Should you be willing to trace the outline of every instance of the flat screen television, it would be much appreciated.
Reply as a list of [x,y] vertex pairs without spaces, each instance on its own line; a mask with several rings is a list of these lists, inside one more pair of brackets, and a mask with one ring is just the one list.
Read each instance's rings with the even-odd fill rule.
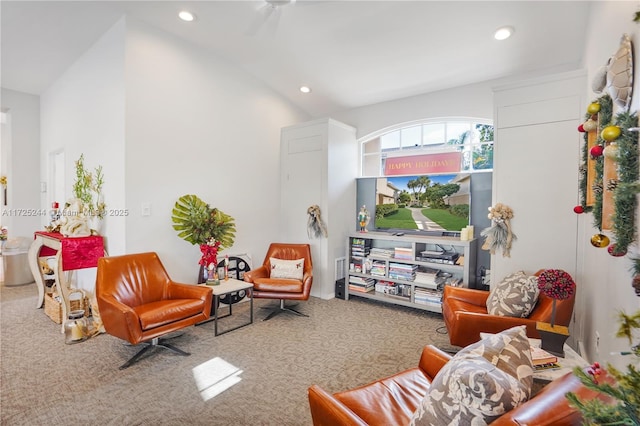
[[432,235],[457,236],[460,230],[470,224],[471,184],[471,173],[459,173],[457,174],[441,174],[363,178],[358,179],[357,189],[358,193],[358,209],[364,204],[372,217],[368,229],[372,230],[419,233],[427,233]]

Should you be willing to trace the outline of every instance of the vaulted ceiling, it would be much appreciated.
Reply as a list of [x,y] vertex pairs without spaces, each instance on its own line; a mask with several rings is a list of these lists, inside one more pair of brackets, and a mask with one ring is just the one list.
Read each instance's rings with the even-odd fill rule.
[[[590,2],[576,1],[294,1],[272,1],[278,7],[274,10],[264,1],[72,1],[4,1],[0,2],[1,24],[1,83],[4,88],[40,95],[85,51],[107,30],[125,14],[160,28],[197,45],[249,72],[313,116],[328,115],[332,112],[472,83],[517,75],[569,70],[580,67]],[[493,38],[494,30],[505,25],[514,26],[515,34],[508,40],[498,41]],[[179,20],[176,13],[185,8],[196,15],[196,20],[190,23]],[[301,94],[298,89],[302,85],[311,86],[312,94]]]

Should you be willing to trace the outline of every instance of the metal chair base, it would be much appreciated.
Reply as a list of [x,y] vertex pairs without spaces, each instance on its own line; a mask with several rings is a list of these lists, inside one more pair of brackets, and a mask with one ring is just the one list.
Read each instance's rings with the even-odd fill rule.
[[130,359],[124,364],[119,367],[120,371],[127,368],[143,358],[145,354],[156,347],[167,349],[179,355],[184,356],[189,356],[190,354],[168,343],[166,343],[168,339],[155,338],[148,342],[139,343],[145,346]]
[[292,308],[295,306],[297,306],[297,304],[290,306],[285,306],[284,299],[280,299],[280,303],[278,308],[274,309],[270,307],[262,307],[262,309],[269,309],[273,311],[266,317],[261,321],[266,321],[283,312],[288,312],[296,315],[305,317],[309,317],[309,316],[298,311]]

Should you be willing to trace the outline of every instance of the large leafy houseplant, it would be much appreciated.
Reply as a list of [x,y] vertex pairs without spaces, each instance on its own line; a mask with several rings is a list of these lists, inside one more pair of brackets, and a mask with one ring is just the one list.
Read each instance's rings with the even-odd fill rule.
[[233,245],[236,230],[234,219],[217,208],[213,208],[195,195],[189,194],[181,197],[177,200],[172,211],[173,228],[177,231],[179,237],[192,244],[199,245],[202,255],[199,264],[206,267],[212,264],[216,267],[218,252]]

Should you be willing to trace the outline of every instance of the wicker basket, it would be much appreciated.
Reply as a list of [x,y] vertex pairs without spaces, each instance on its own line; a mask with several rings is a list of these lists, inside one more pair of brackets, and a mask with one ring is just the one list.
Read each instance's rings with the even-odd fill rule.
[[[56,300],[55,293],[45,293],[44,300],[44,313],[57,324],[62,324],[62,310],[61,301]],[[85,317],[89,316],[89,301],[82,290],[72,289],[69,294],[78,293],[82,295],[82,299],[72,299],[69,301],[70,307],[70,311],[83,309]]]

